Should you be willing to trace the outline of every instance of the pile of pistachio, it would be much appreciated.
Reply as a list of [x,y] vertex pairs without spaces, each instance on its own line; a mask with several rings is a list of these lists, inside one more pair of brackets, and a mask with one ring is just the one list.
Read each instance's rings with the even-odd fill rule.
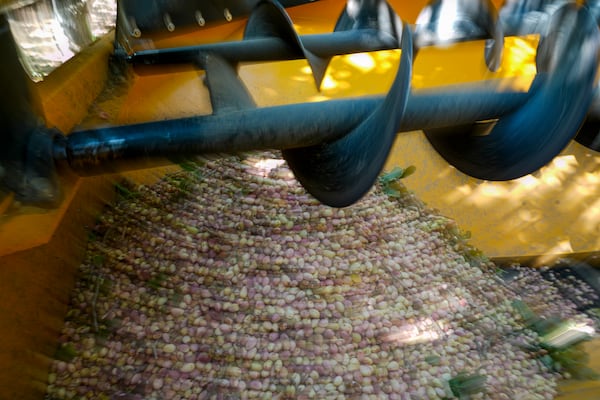
[[[540,334],[527,325],[515,302],[521,296],[499,277],[495,266],[469,245],[454,222],[426,208],[396,180],[402,174],[384,176],[369,194],[352,207],[336,209],[318,204],[295,180],[279,155],[268,153],[182,164],[182,171],[168,175],[152,186],[116,185],[121,199],[106,209],[89,233],[89,250],[80,272],[49,379],[47,399],[91,398],[96,399],[356,399],[553,399],[559,374],[539,357]],[[542,307],[545,292],[555,290],[541,279],[535,282]]]

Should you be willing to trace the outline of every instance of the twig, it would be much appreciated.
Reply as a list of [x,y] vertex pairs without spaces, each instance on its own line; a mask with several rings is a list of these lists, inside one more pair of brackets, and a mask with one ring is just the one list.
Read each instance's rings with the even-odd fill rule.
[[97,301],[100,289],[101,284],[102,284],[104,279],[103,278],[99,276],[96,280],[94,294],[92,301],[92,314],[93,320],[94,330],[97,334],[98,330],[97,306]]
[[155,359],[158,359],[157,351],[156,347],[156,343],[152,343],[152,347],[153,355]]

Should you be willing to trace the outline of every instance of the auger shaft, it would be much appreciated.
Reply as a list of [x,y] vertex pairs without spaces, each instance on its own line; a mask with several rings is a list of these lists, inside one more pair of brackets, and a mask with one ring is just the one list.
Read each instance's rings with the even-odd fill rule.
[[[196,61],[200,54],[208,53],[217,55],[231,62],[253,62],[300,59],[305,58],[304,54],[296,50],[279,37],[264,37],[246,39],[242,41],[223,42],[173,48],[141,50],[127,56],[126,59],[133,64],[142,64],[146,65],[163,64],[191,63]],[[344,31],[322,34],[305,35],[301,37],[304,47],[316,56],[323,57],[330,57],[338,55],[391,49],[395,49],[399,47],[397,40],[392,36],[373,29],[362,29],[351,31]]]
[[[382,100],[381,96],[358,99],[349,99],[242,110],[233,112],[138,124],[94,129],[75,132],[56,141],[53,149],[55,161],[67,162],[71,168],[81,175],[90,175],[127,170],[166,163],[164,159],[194,154],[227,153],[261,149],[285,149],[310,146],[339,139],[367,118]],[[437,89],[420,90],[410,94],[408,103],[399,131],[436,128],[498,118],[523,105],[530,96],[530,92],[500,92],[500,82],[493,81],[483,84]],[[373,132],[375,141],[377,133]]]
[[[193,63],[200,54],[207,53],[215,54],[231,62],[261,62],[290,60],[307,58],[304,54],[296,50],[280,38],[273,37],[245,39],[240,41],[224,42],[159,49],[147,49],[136,51],[129,55],[120,55],[133,65],[151,65]],[[341,31],[324,34],[315,34],[299,36],[304,47],[315,55],[324,58],[328,58],[340,55],[385,50],[399,49],[400,45],[395,37],[375,29],[359,29],[351,31]],[[460,41],[471,41],[487,39],[481,35],[465,37]],[[420,42],[422,46],[432,46],[437,43],[425,39]]]

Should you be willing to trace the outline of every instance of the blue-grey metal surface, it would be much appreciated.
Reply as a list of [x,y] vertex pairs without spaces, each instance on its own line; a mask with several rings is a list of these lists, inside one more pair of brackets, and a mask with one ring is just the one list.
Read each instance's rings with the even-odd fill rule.
[[[233,18],[246,17],[261,0],[145,0],[118,0],[119,6],[119,12],[123,12],[126,19],[130,21],[135,21],[135,25],[140,29],[140,35],[151,32],[161,31],[165,32],[169,30],[166,15],[175,28],[188,27],[193,26],[197,28],[213,24],[230,22]],[[317,0],[282,0],[278,2],[284,7],[289,7],[308,3]]]
[[52,149],[53,131],[46,130],[41,120],[33,111],[32,100],[28,84],[28,78],[17,57],[17,49],[12,37],[7,18],[4,14],[0,14],[0,52],[5,58],[0,65],[0,91],[3,95],[0,106],[0,139],[2,143],[0,147],[0,193],[6,188],[14,192],[18,199],[27,199],[28,203],[51,202],[57,201],[58,196],[58,190],[56,186],[54,164]]
[[503,32],[499,23],[495,6],[488,0],[432,0],[421,12],[417,19],[415,28],[416,48],[435,45],[447,45],[451,43],[468,40],[487,39],[485,50],[485,58],[488,68],[492,71],[496,71],[500,65],[504,40]]
[[[503,28],[507,34],[514,35],[537,34],[543,39],[546,34],[546,29],[553,14],[563,6],[568,3],[576,3],[571,0],[507,0],[503,5],[500,11],[500,18]],[[579,132],[575,138],[576,141],[593,150],[600,151],[600,86],[597,86],[593,101],[588,111],[588,115]],[[600,22],[600,1],[594,0],[588,0],[583,3],[584,7],[588,9],[597,24]]]
[[506,0],[500,10],[499,14],[501,23],[505,32],[511,35],[518,35],[537,34],[545,31],[553,14],[566,4],[575,2],[568,0]]
[[473,177],[489,180],[505,180],[514,179],[536,171],[554,158],[575,136],[585,118],[593,97],[600,43],[600,35],[595,21],[587,10],[569,3],[553,14],[546,31],[545,38],[539,45],[538,67],[541,71],[537,74],[530,90],[534,93],[531,98],[523,107],[499,119],[487,135],[474,135],[471,127],[456,127],[443,131],[427,130],[426,135],[436,150],[453,166]]
[[394,10],[388,2],[384,0],[348,0],[335,25],[334,32],[361,30],[375,30],[379,36],[395,37],[398,43],[402,33],[403,23],[400,17]]
[[281,5],[276,1],[260,1],[256,6],[250,15],[244,31],[244,39],[259,38],[267,38],[274,37],[282,40],[289,48],[293,52],[306,59],[310,66],[317,87],[320,87],[328,65],[330,56],[323,57],[315,54],[305,47],[294,28],[293,23]]
[[117,49],[117,55],[124,57],[131,63],[139,64],[186,63],[194,62],[200,54],[214,53],[233,63],[306,58],[310,66],[316,84],[319,89],[331,58],[336,55],[368,51],[398,48],[402,24],[395,21],[396,15],[388,4],[380,0],[386,7],[378,7],[368,16],[367,21],[383,19],[384,23],[365,23],[362,14],[352,17],[345,9],[339,19],[333,34],[323,34],[299,36],[284,8],[277,1],[263,0],[258,2],[250,14],[245,28],[243,40],[167,49],[142,50],[129,54],[123,49]]
[[[334,100],[325,102],[305,103],[254,109],[247,101],[241,101],[241,106],[225,111],[219,107],[219,111],[212,115],[113,127],[105,127],[73,132],[55,143],[54,158],[58,161],[64,161],[79,174],[86,175],[115,172],[137,168],[165,160],[152,161],[152,158],[194,154],[223,153],[259,149],[287,149],[311,146],[340,139],[356,128],[368,118],[384,100],[382,96],[357,99]],[[482,84],[411,91],[398,131],[409,131],[422,128],[450,126],[484,119],[495,118],[510,112],[524,104],[529,97],[529,93],[499,91],[502,81]],[[396,119],[396,111],[390,109],[388,114],[380,115],[381,119]]]
[[588,9],[598,24],[599,22],[600,24],[600,1],[598,0],[588,0],[584,2],[584,6]]
[[236,68],[230,63],[220,57],[209,54],[205,54],[200,56],[197,62],[206,72],[206,76],[204,82],[208,89],[213,112],[213,114],[224,114],[228,112],[256,108],[256,105],[247,89],[237,74]]
[[322,143],[315,146],[284,150],[283,155],[294,174],[307,191],[324,204],[337,207],[347,206],[359,200],[372,186],[383,167],[400,126],[409,95],[412,72],[412,33],[410,29],[403,29],[401,43],[403,49],[395,80],[387,96],[363,122],[342,138],[335,141]]
[[[199,53],[213,53],[233,62],[254,62],[280,60],[297,59],[305,57],[299,50],[292,47],[281,38],[272,36],[270,37],[261,37],[247,38],[242,41],[234,41],[172,48],[140,50],[129,55],[123,55],[130,63],[143,65],[189,63],[194,62]],[[378,31],[371,29],[360,29],[353,31],[342,31],[326,34],[313,34],[299,36],[304,48],[312,53],[321,57],[331,57],[337,55],[399,48],[400,45],[396,38],[388,35],[381,35]]]

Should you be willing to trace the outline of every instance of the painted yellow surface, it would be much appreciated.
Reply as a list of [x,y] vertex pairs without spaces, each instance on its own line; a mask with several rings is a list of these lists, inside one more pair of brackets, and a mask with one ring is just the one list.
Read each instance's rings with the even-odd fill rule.
[[[61,185],[64,197],[60,207],[50,210],[22,206],[17,212],[10,210],[15,207],[12,196],[6,197],[0,207],[1,214],[0,223],[0,399],[42,399],[44,394],[48,370],[67,308],[69,294],[74,284],[76,269],[84,254],[86,237],[84,227],[92,221],[92,217],[110,197],[109,182],[106,178],[81,179],[64,172],[61,176]],[[31,84],[34,105],[39,113],[45,117],[47,124],[68,132],[85,116],[91,103],[104,87],[107,73],[107,58],[112,49],[111,38],[107,37],[67,63],[53,75],[40,84]]]
[[[12,194],[3,199],[0,208],[0,399],[43,399],[48,371],[68,306],[69,296],[75,283],[77,267],[83,258],[87,237],[86,230],[105,204],[113,200],[115,176],[81,178],[61,169],[62,204],[54,209],[20,206],[16,210]],[[112,37],[107,37],[68,62],[40,83],[31,85],[36,109],[45,118],[47,125],[68,133],[85,118],[99,120],[98,113],[104,118],[103,110],[90,109],[91,104],[103,89],[107,78],[108,56],[112,50]],[[142,183],[154,181],[169,168],[129,173],[126,177]]]
[[[416,165],[416,173],[405,180],[405,185],[431,206],[457,221],[461,228],[472,231],[472,243],[491,257],[535,256],[575,252],[597,252],[600,244],[600,155],[573,143],[554,162],[537,173],[516,181],[501,183],[484,182],[467,177],[446,164],[431,148],[421,132],[409,132],[399,135],[386,167]],[[67,305],[67,297],[75,278],[75,270],[83,254],[86,226],[111,194],[111,177],[82,179],[64,173],[65,200],[60,208],[51,211],[29,208],[0,222],[0,399],[40,399],[44,387],[45,375]],[[110,38],[94,51],[78,56],[37,87],[38,106],[50,124],[68,132],[86,116],[87,123],[128,123],[210,113],[208,94],[201,81],[203,73],[188,67],[137,70],[128,92],[88,109],[106,79],[106,57],[110,50]],[[307,62],[302,60],[240,66],[240,75],[260,106],[386,93],[394,76],[399,50],[334,57],[320,91],[316,90]],[[517,75],[523,79],[506,81],[515,89],[526,88],[534,71],[531,66],[534,38],[506,40],[509,55],[498,74],[491,74],[484,68],[482,42],[459,45],[444,49],[422,49],[415,61],[412,85],[416,88]],[[323,0],[310,5],[288,10],[299,33],[330,32],[344,4],[338,0]],[[210,39],[239,39],[243,31],[243,23],[236,22],[210,31]],[[408,21],[413,21],[426,1],[408,2],[392,1],[394,8]],[[598,385],[575,383],[563,386],[563,391],[575,396],[590,385],[595,388],[578,398],[595,398]],[[127,175],[138,181],[152,181],[159,172],[145,171]],[[179,43],[186,44],[209,40],[191,34],[178,37]],[[177,44],[170,38],[161,38],[156,44],[167,46]],[[592,360],[597,366],[600,356],[592,355]],[[597,342],[589,350],[598,354]]]
[[103,89],[106,82],[108,67],[107,59],[113,49],[113,35],[109,34],[81,52],[77,57],[72,58],[51,74],[41,83],[33,84],[32,92],[34,96],[34,101],[41,115],[43,115],[49,127],[54,127],[66,133],[70,132],[76,124],[85,118],[88,113],[88,108]]
[[[445,162],[431,147],[422,132],[410,132],[398,136],[387,167],[415,165],[417,172],[405,180],[405,184],[429,205],[457,221],[458,225],[472,233],[471,243],[490,257],[511,259],[518,258],[533,258],[540,262],[546,262],[560,255],[577,253],[586,254],[597,252],[600,246],[600,154],[573,142],[548,165],[533,174],[508,182],[491,182],[475,179],[463,174]],[[518,86],[524,89],[535,73],[534,53],[536,38],[510,38],[506,43],[504,60],[498,74],[492,74],[486,71],[474,43],[457,46],[464,48],[460,58],[466,61],[458,66],[448,61],[458,56],[440,54],[432,50],[430,55],[424,51],[417,57],[413,81],[414,87],[438,85],[446,78],[454,80],[487,79],[493,75],[515,75],[523,78]]]

